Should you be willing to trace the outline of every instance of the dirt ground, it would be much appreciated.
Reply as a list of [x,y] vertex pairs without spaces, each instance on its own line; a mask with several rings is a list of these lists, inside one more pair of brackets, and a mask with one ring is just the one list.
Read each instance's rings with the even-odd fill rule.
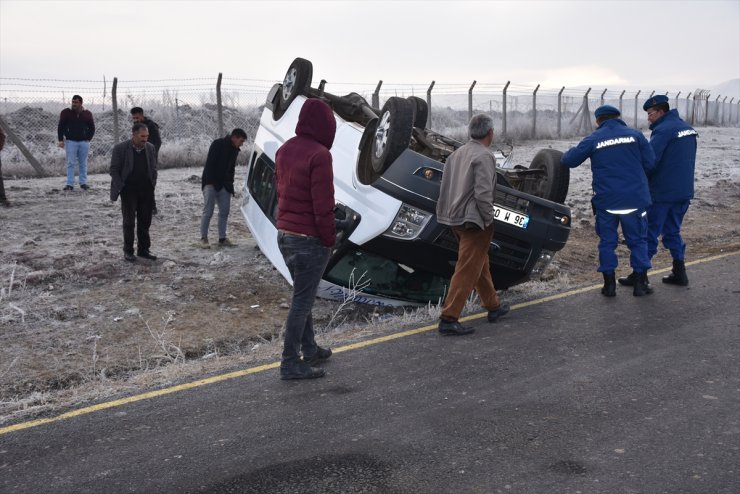
[[[280,332],[289,307],[290,287],[258,250],[239,211],[240,194],[233,200],[227,233],[237,247],[205,250],[196,247],[201,208],[200,168],[163,169],[157,187],[158,214],[151,225],[152,252],[160,257],[155,263],[139,259],[134,265],[123,261],[120,202],[110,203],[108,175],[90,175],[90,191],[63,192],[64,177],[6,180],[6,192],[13,205],[0,211],[0,424],[32,415],[52,414],[58,409],[276,358],[280,348]],[[740,128],[701,128],[696,177],[696,195],[683,226],[689,260],[740,249]],[[514,302],[598,282],[596,244],[590,205],[590,171],[588,162],[572,171],[568,200],[574,219],[569,242],[556,256],[543,281],[533,281],[507,291],[503,297]],[[322,341],[335,345],[412,325],[432,323],[439,311],[433,306],[390,310],[319,300],[314,311]],[[527,142],[515,148],[515,163],[527,164],[542,147],[566,150],[575,140]],[[670,266],[670,254],[662,249],[653,261],[656,268]],[[629,272],[627,248],[619,248],[620,274]],[[237,191],[242,187],[245,169],[237,168]],[[215,237],[216,215],[211,222],[211,237]]]

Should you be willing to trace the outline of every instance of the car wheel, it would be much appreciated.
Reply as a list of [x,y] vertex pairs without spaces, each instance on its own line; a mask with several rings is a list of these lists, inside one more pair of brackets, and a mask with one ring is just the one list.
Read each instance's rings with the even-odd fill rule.
[[312,62],[301,58],[296,58],[292,63],[288,69],[283,80],[281,89],[278,95],[278,101],[277,110],[272,112],[275,120],[281,118],[292,102],[299,94],[304,94],[311,85],[312,79]]
[[425,129],[427,125],[428,117],[429,113],[428,106],[426,101],[418,97],[412,96],[407,98],[412,104],[414,111],[413,126],[421,129]]
[[383,173],[409,145],[413,126],[414,110],[411,102],[406,99],[398,97],[391,97],[386,102],[381,111],[377,126],[374,134],[370,140],[371,146],[371,153],[370,158],[373,170],[377,173]]
[[536,154],[528,169],[540,169],[544,171],[544,175],[531,186],[525,192],[559,203],[564,203],[566,197],[568,192],[570,169],[560,164],[560,159],[563,154],[561,151],[550,149],[542,149]]

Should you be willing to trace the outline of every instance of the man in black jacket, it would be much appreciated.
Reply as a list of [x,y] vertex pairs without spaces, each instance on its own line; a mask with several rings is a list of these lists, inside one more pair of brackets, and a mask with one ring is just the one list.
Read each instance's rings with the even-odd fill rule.
[[115,202],[120,194],[123,219],[124,257],[126,261],[135,262],[134,249],[134,227],[136,227],[137,247],[137,256],[154,261],[157,257],[150,253],[150,242],[149,229],[151,224],[153,196],[157,178],[157,159],[155,147],[148,141],[148,129],[144,123],[133,124],[131,139],[118,144],[113,148],[110,168],[111,182],[110,199]]
[[82,106],[83,100],[81,96],[73,95],[71,107],[63,110],[60,114],[58,125],[58,146],[66,151],[67,180],[64,191],[74,190],[75,162],[79,163],[79,186],[84,190],[88,190],[87,179],[87,160],[91,141],[95,133],[95,126],[92,113]]
[[227,136],[214,140],[210,146],[202,177],[202,188],[204,199],[204,206],[200,230],[201,235],[200,246],[204,248],[211,248],[208,239],[208,230],[216,202],[218,202],[219,214],[218,230],[219,234],[219,246],[231,246],[235,245],[226,237],[226,229],[231,197],[234,193],[234,179],[236,162],[238,154],[247,137],[244,130],[236,128]]
[[[154,121],[149,118],[144,116],[144,110],[140,107],[135,107],[130,110],[132,117],[133,123],[142,123],[147,126],[149,133],[148,142],[154,145],[157,155],[157,159],[162,142],[159,129],[159,125]],[[158,211],[157,212],[156,198],[153,198],[152,211],[152,215],[157,215]]]

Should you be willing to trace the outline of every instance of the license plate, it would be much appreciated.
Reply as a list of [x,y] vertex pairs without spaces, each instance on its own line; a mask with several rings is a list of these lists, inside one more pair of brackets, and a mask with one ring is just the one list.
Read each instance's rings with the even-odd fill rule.
[[494,204],[494,219],[509,224],[525,229],[526,229],[530,218],[526,215],[512,211]]

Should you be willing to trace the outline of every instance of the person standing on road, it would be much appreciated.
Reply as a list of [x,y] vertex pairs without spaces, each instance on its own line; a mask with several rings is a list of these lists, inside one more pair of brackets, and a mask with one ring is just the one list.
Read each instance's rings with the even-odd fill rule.
[[[0,205],[6,207],[10,205],[5,193],[4,184],[2,176],[2,163],[0,159]],[[0,152],[4,147],[6,139],[6,135],[1,126],[0,129]]]
[[236,162],[240,149],[247,137],[244,130],[236,128],[227,136],[214,140],[210,146],[202,176],[202,189],[204,200],[204,207],[201,220],[200,229],[201,238],[200,243],[201,248],[211,248],[208,239],[208,231],[216,202],[219,210],[218,230],[219,238],[217,246],[222,247],[230,247],[235,245],[226,236],[227,221],[229,215],[231,198],[234,194],[234,181]]
[[294,137],[285,142],[276,152],[276,175],[278,206],[277,226],[278,230],[277,243],[293,281],[292,300],[286,323],[283,349],[280,368],[280,379],[306,379],[323,377],[325,373],[324,369],[315,366],[329,358],[332,352],[317,345],[312,320],[312,308],[317,294],[318,286],[328,263],[331,250],[336,240],[334,188],[331,148],[336,134],[336,121],[330,106],[318,99],[307,99],[301,109]]
[[[144,110],[140,107],[135,107],[130,110],[133,123],[142,123],[147,126],[149,133],[148,143],[149,142],[154,145],[157,155],[157,161],[158,159],[158,154],[162,143],[158,124],[144,115]],[[152,214],[157,216],[158,212],[156,202],[156,197],[153,199]]]
[[494,322],[509,311],[510,307],[508,303],[500,301],[494,285],[490,270],[489,251],[493,235],[494,205],[496,178],[496,160],[489,148],[494,138],[493,121],[489,115],[477,114],[471,119],[468,126],[470,140],[451,154],[445,163],[436,210],[438,223],[450,226],[458,241],[458,257],[438,325],[438,332],[443,335],[465,335],[474,332],[473,328],[462,326],[458,321],[466,301],[473,289],[478,293],[483,307],[488,310],[488,322]]
[[79,170],[79,185],[84,190],[88,190],[87,179],[87,160],[91,141],[95,133],[95,126],[93,116],[91,112],[83,108],[83,100],[81,96],[73,95],[71,107],[63,110],[60,114],[58,126],[58,147],[65,149],[66,155],[67,179],[64,191],[74,190],[75,166],[78,162]]
[[133,124],[131,139],[118,144],[113,148],[110,168],[111,182],[110,199],[115,202],[120,194],[123,219],[124,257],[126,261],[135,262],[134,249],[134,229],[136,226],[137,256],[153,261],[158,258],[150,253],[151,242],[149,233],[152,217],[152,202],[157,179],[157,159],[155,147],[148,141],[148,129],[144,123]]
[[[685,286],[689,283],[685,267],[685,243],[680,233],[682,222],[694,193],[694,180],[698,133],[681,119],[676,109],[670,110],[668,96],[658,95],[647,100],[643,106],[650,123],[651,135],[650,142],[656,157],[656,167],[648,176],[652,204],[648,211],[648,256],[652,259],[657,252],[660,236],[665,247],[670,250],[673,259],[672,272],[661,279],[663,283]],[[618,280],[620,284],[631,287],[634,283],[634,274]]]
[[618,226],[620,225],[630,252],[630,263],[634,273],[633,296],[643,296],[653,292],[648,283],[647,273],[651,266],[647,248],[647,209],[651,202],[646,174],[651,172],[655,165],[655,156],[649,143],[640,131],[630,128],[620,118],[620,111],[611,105],[602,105],[594,111],[598,128],[561,157],[561,164],[574,169],[587,159],[591,160],[593,195],[592,202],[596,217],[596,232],[599,237],[599,272],[603,272],[604,284],[601,293],[609,298],[616,295],[615,270],[618,264],[618,258],[615,251],[618,244]]

